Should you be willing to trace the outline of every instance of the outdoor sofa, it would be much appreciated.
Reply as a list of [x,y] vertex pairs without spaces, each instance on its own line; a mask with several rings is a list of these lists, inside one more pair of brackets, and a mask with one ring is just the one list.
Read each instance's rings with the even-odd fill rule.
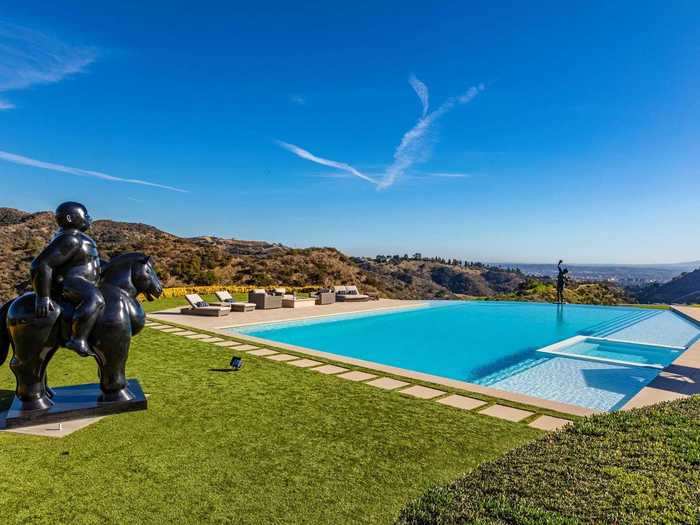
[[229,314],[231,310],[231,306],[224,306],[210,305],[206,302],[197,294],[187,294],[185,297],[191,307],[185,307],[180,310],[180,314],[208,316],[224,316]]
[[360,294],[357,287],[353,285],[348,286],[334,286],[332,290],[335,294],[336,301],[341,302],[357,302],[368,301],[372,298],[368,295]]
[[283,295],[275,295],[269,294],[263,289],[256,289],[249,292],[248,297],[248,302],[256,304],[256,309],[273,309],[282,307]]

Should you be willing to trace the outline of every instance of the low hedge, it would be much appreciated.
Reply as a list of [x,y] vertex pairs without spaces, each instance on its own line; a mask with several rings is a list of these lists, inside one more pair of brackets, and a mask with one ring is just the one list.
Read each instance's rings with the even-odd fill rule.
[[397,521],[399,525],[454,524],[640,524],[700,523],[700,395],[628,412],[620,412],[585,418],[561,431],[547,435],[494,461],[485,463],[452,484],[431,488],[423,496],[407,505]]
[[[189,294],[201,294],[199,295],[213,294],[217,291],[226,290],[233,294],[238,293],[246,293],[258,287],[250,285],[212,285],[208,286],[188,286],[164,288],[162,297],[166,298],[175,297],[183,297]],[[274,286],[264,287],[265,289],[284,288],[291,292],[296,292],[307,293],[315,291],[319,289],[320,285],[296,286],[292,286],[276,285]]]

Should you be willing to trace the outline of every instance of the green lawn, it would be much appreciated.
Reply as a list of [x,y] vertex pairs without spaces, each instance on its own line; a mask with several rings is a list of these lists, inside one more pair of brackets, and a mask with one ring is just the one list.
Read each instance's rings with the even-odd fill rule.
[[408,506],[399,521],[400,525],[461,524],[501,525],[506,524],[695,524],[700,523],[700,395],[687,399],[631,411],[602,415],[580,420],[564,431],[533,442],[494,461],[485,463],[461,479],[448,485],[434,488]]
[[[218,523],[303,524],[389,523],[396,519],[402,506],[432,485],[446,483],[476,466],[540,435],[523,424],[513,424],[378,389],[251,356],[244,356],[245,366],[239,373],[223,373],[233,351],[148,329],[134,340],[128,369],[130,377],[138,377],[150,398],[148,411],[108,417],[64,439],[55,439],[0,433],[0,522],[4,524]],[[49,369],[50,384],[57,386],[95,381],[95,364],[62,350]],[[15,383],[7,364],[0,369],[0,405],[7,406]]]

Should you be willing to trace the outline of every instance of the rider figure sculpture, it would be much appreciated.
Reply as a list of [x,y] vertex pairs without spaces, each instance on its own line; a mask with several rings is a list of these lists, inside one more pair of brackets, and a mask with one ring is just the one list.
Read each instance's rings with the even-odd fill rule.
[[85,233],[91,225],[91,219],[84,205],[74,202],[65,202],[56,208],[55,217],[59,228],[51,242],[34,260],[31,266],[32,285],[36,294],[35,312],[38,317],[46,317],[53,308],[51,298],[61,298],[74,306],[70,337],[63,345],[84,357],[95,355],[87,342],[90,332],[105,304],[104,299],[97,286],[100,275],[100,259],[95,241]]

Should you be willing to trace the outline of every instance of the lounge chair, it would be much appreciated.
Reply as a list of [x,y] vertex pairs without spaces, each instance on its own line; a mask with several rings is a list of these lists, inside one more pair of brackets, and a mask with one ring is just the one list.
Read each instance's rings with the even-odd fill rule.
[[274,295],[268,294],[264,289],[256,289],[249,292],[248,297],[248,302],[256,304],[256,309],[272,309],[281,308],[283,296],[281,295]]
[[224,316],[229,314],[231,310],[231,306],[220,306],[210,305],[203,300],[198,294],[187,294],[185,297],[191,307],[185,307],[180,310],[180,314],[210,316]]
[[336,295],[336,301],[341,302],[361,302],[370,300],[370,296],[364,294],[360,294],[357,287],[353,285],[347,286],[334,286],[333,291]]
[[256,309],[256,305],[254,303],[242,302],[235,301],[235,300],[228,291],[224,290],[215,292],[216,297],[221,302],[213,304],[216,306],[230,306],[231,311],[241,312],[245,312],[252,311]]

